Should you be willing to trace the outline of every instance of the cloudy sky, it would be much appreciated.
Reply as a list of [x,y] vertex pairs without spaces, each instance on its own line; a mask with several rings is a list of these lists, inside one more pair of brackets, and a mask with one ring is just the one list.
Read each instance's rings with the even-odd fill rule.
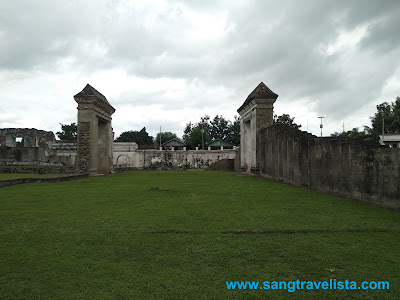
[[275,114],[289,113],[306,130],[319,135],[319,116],[324,116],[324,136],[342,129],[343,122],[346,130],[371,124],[369,118],[376,110],[375,106],[384,101],[393,101],[400,93],[400,2],[396,0],[277,1],[157,0],[0,0],[0,128],[19,127],[58,131],[61,123],[76,122],[76,103],[73,98],[88,83],[104,94],[117,111],[113,116],[113,127],[117,136],[124,131],[146,128],[154,137],[162,125],[162,131],[172,131],[181,137],[186,123],[198,121],[205,113],[212,117],[218,114],[232,120],[249,93],[262,81],[279,96],[275,104]]

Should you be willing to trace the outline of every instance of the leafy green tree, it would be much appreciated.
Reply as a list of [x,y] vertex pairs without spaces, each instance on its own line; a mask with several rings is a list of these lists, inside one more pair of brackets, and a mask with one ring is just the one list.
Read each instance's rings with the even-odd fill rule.
[[185,128],[184,130],[184,134],[182,138],[184,142],[188,145],[189,145],[189,143],[190,135],[192,131],[194,126],[193,125],[190,121],[189,123],[187,123]]
[[217,139],[226,140],[228,137],[230,132],[231,122],[225,119],[222,115],[220,116],[216,115],[210,122],[210,135],[214,141],[215,140]]
[[382,132],[383,121],[384,119],[384,133],[400,133],[400,97],[397,97],[395,101],[390,104],[388,102],[384,102],[376,106],[377,112],[371,118],[372,127],[369,132],[374,140],[378,139],[379,135],[383,133]]
[[364,130],[360,132],[358,128],[354,128],[351,130],[340,133],[336,132],[332,134],[331,133],[331,137],[347,137],[347,138],[363,140],[370,138],[371,136],[369,132],[370,128],[368,126],[364,126]]
[[297,124],[294,121],[295,117],[291,118],[289,114],[283,114],[279,116],[275,115],[274,116],[274,124],[284,124],[288,125],[293,128],[298,129],[302,126]]
[[139,131],[128,131],[121,133],[121,135],[114,141],[119,142],[134,142],[138,144],[139,145],[149,145],[153,144],[153,137],[148,134],[145,127],[144,127]]
[[[197,139],[199,135],[198,130],[204,129],[204,136],[205,144],[207,144],[208,140],[213,141],[219,139],[224,140],[233,144],[236,145],[240,144],[240,120],[236,115],[233,124],[230,120],[226,120],[223,116],[216,115],[212,120],[208,115],[206,115],[200,119],[200,121],[195,124],[189,122],[186,126],[184,130],[183,140],[191,147],[195,147],[202,144]],[[192,134],[192,133],[195,128],[199,128],[196,132]]]
[[352,130],[340,133],[336,132],[330,136],[335,137],[346,137],[354,139],[367,140],[377,141],[379,137],[382,134],[383,122],[384,119],[384,133],[400,133],[400,97],[396,97],[396,99],[393,103],[384,102],[376,106],[377,111],[371,118],[370,116],[372,127],[364,126],[364,129],[360,132],[358,128],[353,128]]
[[58,137],[61,141],[68,142],[76,142],[77,138],[77,127],[76,123],[71,123],[70,125],[66,124],[61,124],[60,122],[61,127],[61,131],[60,131],[56,133]]
[[227,141],[234,145],[239,145],[240,143],[240,120],[238,116],[235,116],[234,119],[233,123],[230,124],[229,130],[229,134],[227,138]]
[[[161,132],[161,144],[165,144],[164,143],[169,141],[175,138],[177,138],[177,135],[175,133],[169,132]],[[160,133],[158,133],[156,137],[155,143],[160,143]]]
[[207,131],[205,129],[203,133],[202,130],[202,128],[198,126],[197,126],[193,128],[189,136],[189,138],[187,144],[192,148],[199,147],[201,150],[202,146],[203,140],[204,138],[204,147],[206,147],[211,141],[211,139]]

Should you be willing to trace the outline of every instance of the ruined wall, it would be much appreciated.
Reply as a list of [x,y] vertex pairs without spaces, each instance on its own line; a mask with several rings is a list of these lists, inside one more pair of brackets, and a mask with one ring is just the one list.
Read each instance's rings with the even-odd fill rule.
[[[38,130],[33,128],[4,128],[0,130],[0,164],[4,164],[8,162],[22,163],[39,162],[49,162],[49,156],[51,156],[51,150],[56,141],[53,132],[49,131]],[[18,138],[22,139],[20,143],[16,142]]]
[[[139,150],[137,143],[132,143],[114,142],[112,157],[114,166],[118,168],[147,169],[169,169],[192,168],[206,168],[217,161],[225,159],[235,159],[239,151],[230,149],[222,150],[190,150],[186,151],[180,150],[173,151],[169,150]],[[47,170],[52,164],[55,168],[66,167],[69,172],[77,172],[77,144],[55,141],[50,148],[44,149],[40,147],[0,147],[0,165],[10,165],[19,166],[18,170],[28,170],[20,167],[24,166],[29,166],[33,165],[46,166]],[[235,163],[235,170],[239,170],[240,165],[237,157]],[[87,151],[87,149],[82,144],[79,151]]]
[[36,147],[32,148],[16,147],[9,147],[5,148],[0,148],[0,164],[4,164],[7,162],[25,163],[36,162],[40,162],[40,161],[44,162],[48,161],[48,152],[41,148]]
[[[53,132],[34,129],[18,128],[6,128],[4,129],[0,129],[0,165],[16,165],[20,166],[25,165],[47,165],[51,164],[63,166],[74,167],[76,164],[76,143],[65,143],[55,140]],[[22,141],[19,145],[16,140],[18,138],[22,138]]]
[[55,135],[50,131],[38,130],[34,128],[4,128],[0,130],[0,148],[13,147],[17,147],[17,138],[22,138],[22,143],[19,147],[21,148],[38,147],[45,149],[49,149],[55,141]]
[[50,162],[60,163],[61,164],[66,166],[73,167],[76,169],[77,163],[77,144],[75,143],[70,143],[58,141],[52,146],[49,157]]
[[325,138],[319,138],[301,131],[292,129],[283,125],[275,125],[263,129],[259,132],[260,148],[260,172],[263,176],[300,186],[312,188],[317,190],[376,204],[385,207],[400,209],[400,149],[380,148],[377,143],[371,144],[354,141],[347,139]]
[[[178,150],[174,151],[168,150],[138,150],[133,146],[131,150],[123,149],[124,146],[129,147],[126,145],[117,145],[121,143],[114,143],[113,161],[114,167],[119,168],[148,169],[168,169],[191,168],[208,168],[209,166],[217,161],[225,159],[233,159],[236,157],[237,151],[228,149],[224,150],[186,150],[188,151]],[[135,144],[133,143],[123,143],[126,144]]]

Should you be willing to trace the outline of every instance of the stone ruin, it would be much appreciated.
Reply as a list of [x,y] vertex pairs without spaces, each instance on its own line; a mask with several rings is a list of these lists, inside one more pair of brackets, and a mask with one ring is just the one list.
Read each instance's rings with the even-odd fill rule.
[[[73,168],[81,173],[97,173],[106,174],[112,172],[113,166],[134,169],[174,168],[207,168],[221,160],[241,160],[235,163],[235,170],[243,169],[257,171],[259,166],[258,131],[262,128],[273,124],[273,104],[278,96],[261,82],[249,95],[238,111],[241,118],[241,139],[240,156],[237,149],[203,150],[189,150],[172,147],[168,150],[158,150],[152,149],[140,150],[128,144],[113,143],[113,133],[111,123],[115,109],[108,101],[104,95],[88,84],[74,98],[78,105],[77,128],[77,143],[68,143],[55,140],[53,133],[34,129],[0,129],[0,164],[8,163],[13,165],[17,162],[27,163],[31,162],[43,164],[60,164]],[[25,151],[19,150],[16,141],[17,137],[21,137]]]
[[[273,124],[273,104],[278,96],[261,82],[249,95],[238,111],[241,118],[241,144],[239,156],[237,149],[201,150],[188,150],[184,147],[172,147],[168,150],[162,149],[156,149],[140,150],[135,143],[122,144],[113,142],[113,133],[111,123],[115,109],[108,101],[104,95],[88,84],[74,98],[78,105],[77,128],[77,143],[71,143],[56,141],[53,133],[34,129],[0,129],[0,164],[21,162],[22,163],[59,164],[70,167],[81,173],[96,173],[107,174],[113,171],[113,166],[131,169],[178,168],[207,168],[221,160],[235,160],[235,171],[240,169],[255,171],[259,169],[259,143],[258,132],[262,128]],[[23,145],[17,145],[17,138],[22,138]]]
[[[4,129],[0,129],[0,147],[4,148],[7,147],[18,147],[16,146],[25,147],[36,147],[51,148],[51,145],[55,142],[55,138],[53,132],[34,129],[24,128],[8,128]],[[22,140],[18,146],[18,139]]]
[[50,150],[53,146],[55,142],[55,137],[53,132],[34,129],[34,128],[5,128],[0,130],[0,158],[3,160],[11,160],[16,162],[33,161],[45,160],[50,153]]
[[78,120],[77,124],[78,130],[77,143],[57,141],[53,132],[34,129],[8,128],[0,129],[0,164],[5,165],[11,165],[25,166],[25,170],[31,165],[35,165],[46,166],[47,172],[60,172],[59,166],[64,168],[63,172],[71,172],[90,173],[99,173],[106,174],[111,172],[113,167],[113,134],[111,124],[111,115],[116,111],[103,95],[91,86],[88,83],[83,90],[73,97],[78,104]]
[[87,84],[83,90],[73,97],[78,104],[78,121],[77,125],[78,129],[77,136],[77,165],[79,172],[86,173],[98,173],[107,174],[112,171],[113,163],[113,133],[111,125],[111,116],[115,111],[108,101],[105,96],[88,84]]
[[240,115],[241,143],[239,155],[237,149],[211,150],[196,150],[176,149],[172,145],[170,150],[160,149],[139,150],[136,143],[113,143],[113,134],[111,124],[111,115],[116,111],[101,93],[88,84],[81,92],[73,97],[78,104],[78,133],[77,144],[56,141],[53,133],[35,129],[0,129],[0,164],[16,165],[37,162],[41,164],[61,164],[83,173],[110,173],[113,169],[113,165],[122,169],[165,169],[188,168],[232,169],[258,173],[263,176],[301,186],[373,203],[380,206],[400,209],[399,195],[400,183],[398,179],[400,167],[400,154],[398,149],[383,148],[377,143],[368,144],[346,139],[318,138],[308,133],[281,125],[273,125],[273,106],[278,96],[261,82],[249,95],[237,111]]
[[240,146],[241,168],[248,171],[258,172],[259,166],[259,137],[258,135],[261,128],[267,127],[273,125],[273,104],[279,96],[273,92],[262,82],[248,95],[245,101],[238,110],[237,110],[240,116]]

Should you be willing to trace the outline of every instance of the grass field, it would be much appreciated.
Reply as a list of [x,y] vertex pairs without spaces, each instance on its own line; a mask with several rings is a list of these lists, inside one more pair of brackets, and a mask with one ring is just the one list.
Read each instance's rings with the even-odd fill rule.
[[[24,184],[0,189],[0,291],[2,299],[267,299],[400,299],[400,214],[352,201],[255,177],[219,171],[189,171],[127,172],[114,175],[57,183]],[[391,290],[298,290],[292,293],[279,290],[227,290],[226,281],[259,281],[289,280],[315,281],[334,279],[338,280],[365,281],[389,281]]]

